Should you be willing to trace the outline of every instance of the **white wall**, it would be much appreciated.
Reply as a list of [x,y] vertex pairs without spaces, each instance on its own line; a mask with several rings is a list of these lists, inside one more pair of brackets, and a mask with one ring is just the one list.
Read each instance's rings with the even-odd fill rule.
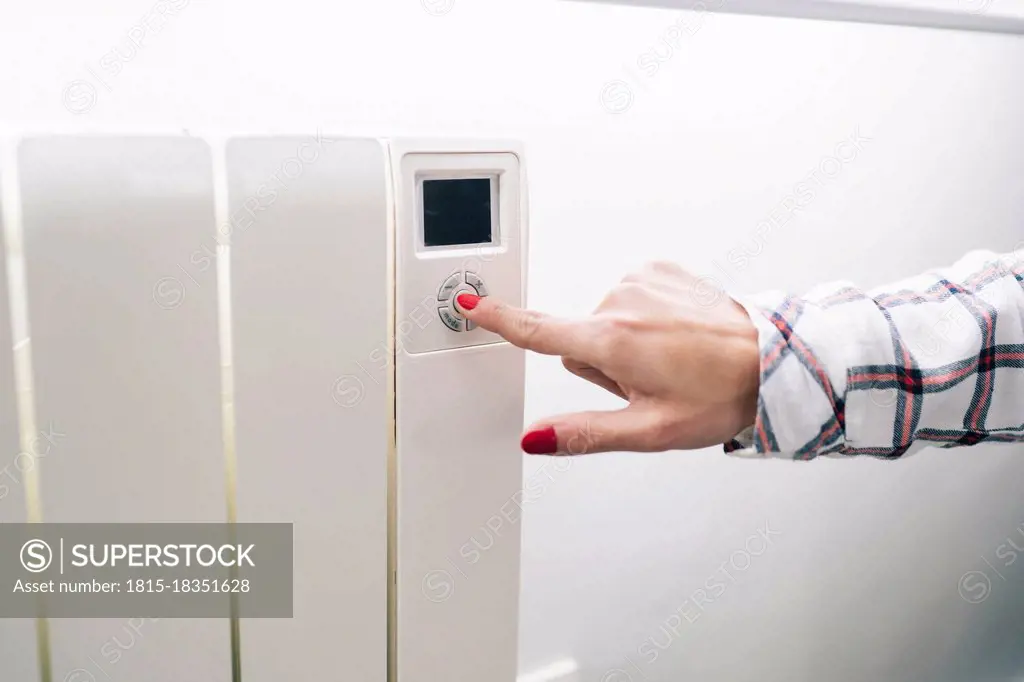
[[[129,33],[154,7],[152,0],[38,0],[5,7],[0,18],[0,124],[34,129],[225,128],[513,136],[528,143],[532,225],[530,298],[535,307],[557,313],[585,313],[626,271],[652,258],[674,259],[739,291],[770,287],[802,288],[822,279],[847,278],[871,285],[954,259],[970,247],[1010,250],[1024,238],[1024,88],[1024,38],[713,14],[702,19],[665,10],[605,7],[545,0],[420,0],[261,3],[232,0],[187,3],[110,76],[104,56],[117,47],[129,55]],[[1007,567],[995,552],[1011,538],[1024,548],[1024,447],[980,448],[956,452],[928,452],[906,462],[754,462],[729,460],[716,451],[577,459],[560,472],[547,460],[529,459],[527,474],[545,490],[525,515],[520,667],[525,672],[565,657],[576,659],[587,682],[698,680],[993,680],[1024,676],[1024,560]],[[563,372],[556,359],[530,358],[527,417],[613,404],[612,400]],[[821,181],[811,206],[758,237],[758,227],[815,168]],[[960,576],[975,569],[990,576],[992,596],[974,605],[957,594]],[[825,159],[857,132],[868,141],[838,172]],[[699,612],[687,599],[716,576],[727,588]],[[739,549],[767,525],[772,543],[747,565]],[[739,268],[728,254],[742,244],[757,256]],[[649,66],[656,47],[665,61]],[[670,50],[662,39],[682,35]]]

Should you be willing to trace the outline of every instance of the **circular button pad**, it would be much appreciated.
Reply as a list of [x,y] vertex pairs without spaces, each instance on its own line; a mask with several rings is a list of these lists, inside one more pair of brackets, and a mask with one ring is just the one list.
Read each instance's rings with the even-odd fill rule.
[[462,293],[469,293],[483,297],[488,295],[487,288],[480,276],[470,271],[464,272],[460,271],[451,275],[443,282],[438,291],[437,300],[443,304],[438,307],[438,314],[444,324],[453,331],[457,332],[470,331],[476,328],[475,324],[468,320],[459,312],[455,303],[455,298]]

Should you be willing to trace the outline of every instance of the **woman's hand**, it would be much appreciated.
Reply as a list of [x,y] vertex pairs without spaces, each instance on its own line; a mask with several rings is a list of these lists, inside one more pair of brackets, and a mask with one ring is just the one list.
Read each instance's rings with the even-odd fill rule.
[[607,412],[582,412],[549,418],[533,424],[522,437],[522,449],[531,454],[586,454],[611,451],[646,452],[707,447],[726,442],[755,422],[759,381],[759,353],[757,331],[742,307],[722,293],[707,290],[706,284],[672,263],[651,263],[640,272],[628,276],[608,294],[591,316],[577,320],[567,320],[509,306],[493,298],[461,294],[456,302],[468,319],[498,334],[519,347],[544,354],[561,356],[567,370],[621,397],[629,403],[624,409]]

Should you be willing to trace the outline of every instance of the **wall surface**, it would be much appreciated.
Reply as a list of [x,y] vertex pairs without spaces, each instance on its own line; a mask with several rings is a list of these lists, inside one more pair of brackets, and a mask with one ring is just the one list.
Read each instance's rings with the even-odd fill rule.
[[[4,7],[0,19],[0,125],[35,130],[212,129],[314,131],[317,127],[358,133],[510,136],[527,142],[531,201],[530,301],[537,308],[564,315],[588,312],[624,273],[652,258],[674,259],[736,291],[804,287],[829,278],[873,285],[953,260],[971,247],[1011,250],[1024,238],[1024,88],[1024,41],[1018,37],[528,0],[401,0],[355,3],[152,0],[38,0]],[[905,461],[750,462],[727,459],[717,451],[580,458],[558,468],[544,459],[527,461],[527,484],[537,491],[525,513],[520,663],[524,674],[560,659],[575,660],[586,682],[797,680],[949,682],[1020,679],[1024,669],[1024,516],[1024,447],[925,452]],[[555,359],[531,357],[528,364],[527,417],[616,404],[614,399],[566,374]],[[797,213],[787,200],[801,181],[814,183],[814,200]]]

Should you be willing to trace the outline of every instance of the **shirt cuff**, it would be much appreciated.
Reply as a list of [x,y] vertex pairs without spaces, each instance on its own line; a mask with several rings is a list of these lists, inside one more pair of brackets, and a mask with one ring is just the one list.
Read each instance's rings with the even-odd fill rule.
[[[846,437],[843,395],[849,358],[847,352],[851,342],[849,334],[840,334],[830,311],[818,306],[812,299],[791,297],[781,292],[768,292],[736,300],[746,311],[757,330],[760,353],[760,381],[756,422],[724,446],[726,454],[739,457],[774,457],[788,459],[811,459],[819,455],[837,453],[843,449]],[[800,335],[793,331],[799,323]]]

